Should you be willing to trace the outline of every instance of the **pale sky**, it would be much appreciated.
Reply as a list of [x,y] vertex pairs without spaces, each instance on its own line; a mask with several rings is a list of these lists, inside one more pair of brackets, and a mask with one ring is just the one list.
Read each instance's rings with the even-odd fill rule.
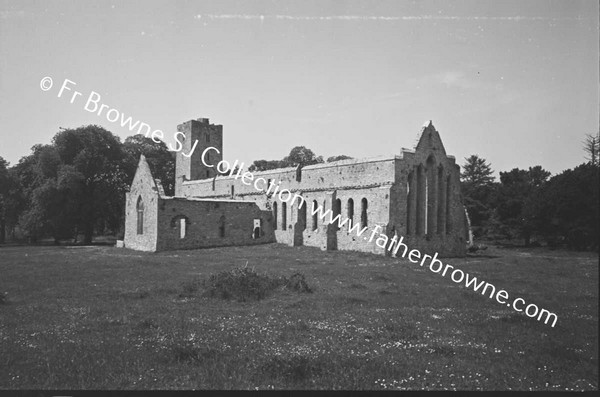
[[[432,119],[448,151],[462,164],[463,158],[476,153],[490,161],[495,172],[540,165],[554,174],[584,162],[582,139],[599,128],[598,1],[452,1],[222,1],[0,1],[0,155],[14,165],[35,143],[49,143],[60,127],[74,128],[87,124],[99,124],[124,139],[134,133],[83,108],[92,90],[100,93],[102,103],[164,132],[169,143],[179,123],[202,117],[224,126],[224,159],[248,163],[257,159],[282,159],[293,146],[302,145],[325,157],[341,154],[359,158],[401,153],[401,147],[412,147],[424,121]],[[71,93],[56,97],[64,79],[73,80],[81,96],[69,104]],[[47,75],[55,84],[47,93],[40,88],[40,80]]]

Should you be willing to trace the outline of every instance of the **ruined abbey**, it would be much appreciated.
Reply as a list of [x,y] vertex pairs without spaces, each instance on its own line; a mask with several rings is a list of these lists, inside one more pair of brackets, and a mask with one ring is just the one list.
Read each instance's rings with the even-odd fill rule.
[[[218,175],[215,167],[207,167],[202,161],[202,152],[209,147],[218,148],[209,152],[210,165],[223,160],[223,127],[203,118],[188,121],[178,126],[178,131],[184,134],[183,148],[176,156],[175,197],[166,196],[159,181],[154,179],[145,158],[141,157],[136,174],[126,198],[126,219],[124,247],[148,251],[259,244],[277,242],[295,246],[306,245],[328,250],[355,250],[390,255],[389,251],[335,224],[331,224],[310,213],[317,205],[348,218],[350,223],[371,229],[378,225],[380,231],[390,237],[403,236],[406,244],[423,252],[443,256],[464,256],[466,248],[467,230],[465,213],[460,192],[459,169],[453,156],[447,155],[439,135],[431,122],[423,126],[414,149],[403,149],[397,154],[384,157],[346,160],[314,165],[255,172],[254,177],[276,182],[305,201],[281,202],[280,197],[231,176]],[[194,144],[198,145],[190,157],[182,155],[191,153]]]

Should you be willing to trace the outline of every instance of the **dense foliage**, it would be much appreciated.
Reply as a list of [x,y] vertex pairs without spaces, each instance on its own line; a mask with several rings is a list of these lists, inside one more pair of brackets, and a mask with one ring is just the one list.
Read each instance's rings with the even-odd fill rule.
[[[324,163],[323,156],[317,156],[312,150],[307,148],[304,146],[297,146],[292,148],[289,155],[280,160],[256,160],[248,168],[249,172],[263,171],[280,168],[303,166]],[[340,160],[351,159],[353,158],[345,155],[339,155],[337,156],[332,156],[327,159],[327,162],[339,161]]]
[[526,170],[515,168],[507,172],[500,172],[500,182],[495,182],[491,165],[476,155],[465,159],[461,176],[462,191],[475,237],[499,240],[521,240],[525,245],[546,243],[551,246],[565,245],[571,249],[586,250],[597,250],[599,238],[599,168],[597,162],[590,161],[551,177],[549,172],[537,165]]
[[174,159],[164,143],[157,143],[141,135],[131,136],[123,144],[119,138],[100,126],[90,125],[74,129],[66,129],[57,133],[49,145],[35,145],[30,154],[21,158],[18,164],[9,168],[7,162],[0,158],[0,243],[4,240],[6,230],[13,240],[19,235],[35,242],[39,237],[52,236],[56,241],[69,238],[77,239],[78,234],[82,234],[86,244],[90,244],[95,233],[119,234],[123,225],[125,193],[133,180],[140,154],[146,156],[156,178],[164,181],[167,194],[173,194],[174,170]]

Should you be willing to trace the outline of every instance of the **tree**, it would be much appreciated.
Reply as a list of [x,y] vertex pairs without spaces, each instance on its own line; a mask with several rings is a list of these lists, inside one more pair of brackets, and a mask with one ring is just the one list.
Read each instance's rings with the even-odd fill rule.
[[515,168],[508,172],[500,172],[500,184],[497,189],[493,202],[498,219],[502,225],[506,227],[510,236],[521,237],[525,239],[525,245],[529,245],[532,234],[539,228],[538,212],[539,208],[537,204],[540,198],[538,192],[551,174],[540,166],[535,166],[525,170]]
[[540,226],[538,230],[546,239],[551,244],[563,241],[572,249],[584,250],[589,249],[598,250],[598,243],[600,239],[599,198],[600,172],[598,167],[589,162],[580,165],[573,169],[569,169],[551,178],[547,183],[542,186],[539,197],[537,214]]
[[[63,238],[77,236],[80,230],[84,235],[84,243],[91,243],[94,232],[112,231],[117,232],[122,226],[124,216],[125,194],[131,184],[141,154],[145,155],[156,178],[160,179],[167,195],[174,194],[175,162],[173,153],[169,152],[165,144],[140,135],[128,137],[124,143],[111,133],[100,126],[89,125],[82,127],[58,132],[50,145],[33,145],[31,154],[20,159],[19,163],[10,169],[9,200],[3,207],[10,205],[12,217],[10,221],[12,228],[18,223],[32,242],[43,235],[52,235],[56,241]],[[2,163],[0,178],[6,179],[2,171],[7,167]],[[5,182],[0,189],[5,189]],[[1,198],[6,202],[6,195]]]
[[305,166],[324,162],[322,156],[316,156],[314,152],[304,146],[296,146],[291,150],[289,155],[284,158],[283,161],[288,167]]
[[53,236],[56,243],[61,239],[71,237],[76,230],[79,219],[77,210],[79,202],[77,193],[72,191],[69,185],[76,186],[78,185],[71,182],[65,182],[64,169],[60,173],[60,178],[48,178],[43,185],[34,190],[27,220],[36,224],[28,226],[30,227],[37,228],[40,233],[47,234]]
[[328,157],[326,162],[328,163],[338,161],[350,159],[352,159],[354,158],[346,155],[337,155],[339,156],[334,156]]
[[464,198],[464,202],[470,217],[472,229],[476,237],[480,237],[487,233],[487,228],[493,212],[491,202],[496,186],[494,182],[493,172],[490,165],[485,160],[477,155],[473,155],[466,159],[461,174],[461,190]]
[[5,242],[6,219],[5,197],[8,193],[9,181],[8,166],[9,164],[4,158],[0,157],[0,244]]
[[248,167],[248,171],[253,172],[257,172],[269,170],[273,169],[282,168],[286,166],[281,160],[256,160]]
[[313,151],[303,146],[296,146],[291,150],[289,155],[280,160],[256,160],[248,167],[248,171],[255,172],[263,171],[280,168],[312,165],[313,164],[324,163],[322,156],[316,156]]
[[82,181],[81,174],[71,172],[73,167],[64,165],[55,146],[51,145],[44,145],[36,148],[33,170],[36,175],[35,183],[31,187],[29,205],[27,209],[28,215],[25,219],[24,228],[34,234],[45,234],[52,235],[56,243],[63,238],[71,237],[76,229],[79,221],[81,202],[76,185]]
[[468,158],[465,158],[465,162],[463,165],[463,170],[460,175],[462,182],[477,186],[489,185],[494,181],[493,172],[491,168],[491,164],[487,163],[485,159],[481,158],[477,155],[472,155]]
[[122,215],[123,197],[128,185],[128,176],[123,163],[125,156],[119,138],[98,125],[89,125],[75,129],[67,129],[56,134],[53,139],[53,144],[56,148],[63,165],[71,166],[68,173],[73,179],[68,182],[76,185],[80,193],[77,211],[77,217],[83,230],[85,244],[91,244],[94,230],[98,222],[108,222],[113,228],[118,227]]
[[42,216],[42,212],[36,207],[33,199],[36,190],[41,188],[49,177],[56,176],[57,172],[56,155],[55,151],[51,145],[45,145],[37,144],[32,147],[32,153],[21,158],[18,163],[9,170],[11,177],[11,186],[8,195],[10,202],[11,211],[8,212],[12,215],[7,217],[7,222],[10,226],[14,238],[14,230],[17,224],[28,237],[31,242],[35,242],[42,232],[44,228]]
[[[72,165],[64,164],[57,146],[53,145],[35,145],[30,155],[22,158],[16,166],[12,169],[15,181],[12,193],[14,213],[16,218],[10,220],[14,226],[17,222],[29,238],[31,242],[35,242],[42,235],[52,235],[55,241],[76,235],[79,227],[85,220],[81,212],[87,198],[82,196],[82,191],[85,181],[83,174]],[[22,204],[18,206],[19,198]]]
[[19,216],[25,208],[26,200],[16,172],[16,168],[13,166],[7,170],[7,176],[4,182],[0,182],[0,186],[3,186],[3,192],[0,198],[2,202],[0,213],[3,211],[3,218],[0,223],[4,222],[4,227],[0,226],[0,238],[4,239],[7,232],[10,233],[12,239],[14,240],[15,236],[15,229],[18,223]]
[[592,165],[599,165],[600,163],[599,159],[600,147],[600,130],[596,135],[586,134],[583,144],[586,155],[586,160],[590,161]]

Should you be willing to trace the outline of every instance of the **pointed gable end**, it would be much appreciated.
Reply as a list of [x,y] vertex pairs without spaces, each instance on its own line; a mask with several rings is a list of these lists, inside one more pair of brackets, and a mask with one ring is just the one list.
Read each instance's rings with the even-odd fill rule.
[[153,176],[149,165],[144,155],[142,153],[139,160],[135,175],[132,182],[132,188],[135,187],[145,186],[150,187],[151,190],[159,196],[164,196],[164,190],[162,189],[162,185],[157,185],[157,180],[155,180]]
[[446,157],[446,152],[438,131],[435,128],[431,120],[429,121],[425,123],[421,131],[415,146],[415,151],[433,151],[433,152]]

